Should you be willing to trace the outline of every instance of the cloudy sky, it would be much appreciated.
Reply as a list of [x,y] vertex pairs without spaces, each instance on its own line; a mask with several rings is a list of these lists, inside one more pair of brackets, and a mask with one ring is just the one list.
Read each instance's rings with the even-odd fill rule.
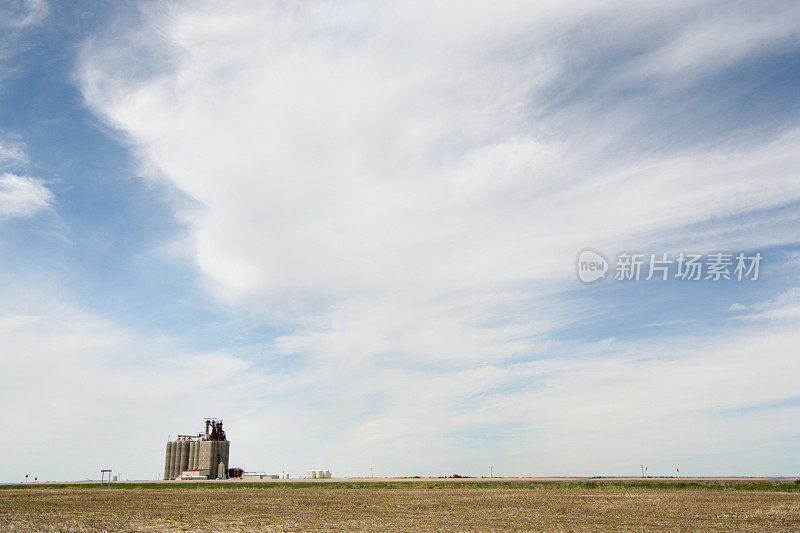
[[[162,474],[164,444],[171,435],[201,431],[206,416],[222,417],[231,442],[231,466],[297,475],[311,467],[330,468],[335,476],[402,475],[516,475],[632,475],[646,464],[650,474],[713,475],[796,475],[800,469],[800,124],[800,6],[795,2],[565,2],[181,1],[129,3],[0,1],[0,408],[10,460],[0,464],[0,480],[97,478],[106,466],[133,480]],[[681,253],[762,255],[758,279],[684,280],[674,274],[646,280],[650,252],[673,259]],[[586,285],[576,277],[576,256],[589,247],[610,260],[607,277]],[[615,280],[620,253],[641,253],[645,258],[641,280]]]

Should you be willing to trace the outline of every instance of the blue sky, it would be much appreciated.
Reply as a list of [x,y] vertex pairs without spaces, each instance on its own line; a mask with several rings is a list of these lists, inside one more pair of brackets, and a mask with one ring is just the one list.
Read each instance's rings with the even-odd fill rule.
[[[653,474],[720,475],[797,475],[798,363],[800,150],[800,48],[794,3],[683,2],[677,5],[509,2],[500,7],[477,1],[457,10],[449,3],[312,2],[292,7],[270,2],[144,2],[112,7],[103,2],[7,1],[0,8],[0,358],[6,379],[0,411],[16,435],[13,464],[0,466],[0,479],[85,479],[107,466],[132,479],[157,476],[167,436],[198,430],[204,416],[224,417],[236,467],[299,474],[311,467],[331,468],[335,475],[415,475],[486,475],[491,464],[499,475],[632,475],[645,463]],[[575,258],[585,247],[599,250],[612,260],[621,252],[763,254],[758,281],[615,281],[612,277],[586,285],[576,279]]]

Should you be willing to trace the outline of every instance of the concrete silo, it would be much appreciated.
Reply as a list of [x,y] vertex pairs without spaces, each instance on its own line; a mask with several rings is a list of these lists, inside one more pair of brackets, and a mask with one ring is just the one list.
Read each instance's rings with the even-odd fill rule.
[[196,441],[189,441],[189,455],[188,470],[196,470],[195,450],[196,452],[197,443]]
[[188,470],[189,468],[189,462],[190,440],[182,440],[181,443],[181,460],[179,470],[179,475]]
[[175,479],[179,474],[177,471],[179,466],[179,462],[180,458],[179,453],[179,442],[172,442],[172,447],[170,457],[170,479]]
[[171,455],[173,442],[169,440],[166,444],[166,448],[165,463],[163,479],[171,479]]

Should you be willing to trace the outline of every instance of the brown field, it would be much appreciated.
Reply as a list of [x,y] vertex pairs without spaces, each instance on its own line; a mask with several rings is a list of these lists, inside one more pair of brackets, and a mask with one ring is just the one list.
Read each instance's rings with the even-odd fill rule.
[[667,486],[657,488],[627,487],[608,483],[594,488],[543,483],[527,487],[462,485],[455,486],[413,484],[392,486],[363,484],[334,488],[323,486],[296,488],[281,485],[272,488],[195,486],[191,488],[115,487],[108,489],[79,487],[51,488],[11,488],[0,490],[0,531],[242,531],[480,531],[796,531],[800,530],[800,492],[790,491],[678,488]]

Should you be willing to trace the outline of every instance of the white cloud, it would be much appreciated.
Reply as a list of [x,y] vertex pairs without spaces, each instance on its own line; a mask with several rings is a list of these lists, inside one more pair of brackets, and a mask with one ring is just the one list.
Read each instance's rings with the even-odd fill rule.
[[[337,353],[336,339],[329,339],[330,360],[319,360],[307,372],[276,376],[276,399],[268,413],[253,413],[272,428],[277,420],[293,420],[291,427],[311,427],[326,435],[325,442],[307,441],[296,433],[270,437],[279,455],[288,456],[293,443],[359,475],[358,467],[376,466],[393,474],[446,473],[456,471],[480,475],[480,465],[497,463],[508,472],[547,475],[632,473],[641,461],[670,464],[680,463],[685,474],[731,474],[739,471],[724,454],[749,453],[752,460],[743,471],[775,474],[786,471],[769,464],[771,450],[763,445],[766,434],[775,445],[797,434],[784,421],[798,412],[798,407],[750,410],[754,406],[768,406],[796,396],[793,377],[800,369],[794,352],[798,337],[795,321],[765,334],[762,328],[742,329],[736,334],[690,337],[657,344],[650,341],[618,341],[596,354],[593,348],[552,346],[536,360],[513,363],[466,363],[456,366],[426,365],[416,361],[411,366],[394,353],[380,359],[354,361]],[[698,450],[715,450],[719,456],[713,459]]]
[[[9,378],[0,392],[0,415],[16,431],[8,452],[23,459],[0,467],[0,480],[20,480],[26,472],[44,479],[79,479],[96,476],[99,463],[132,478],[153,478],[161,467],[166,436],[198,430],[204,416],[225,416],[235,464],[276,472],[288,468],[295,476],[310,464],[325,464],[341,475],[362,475],[371,467],[392,475],[453,473],[480,474],[485,463],[512,474],[630,474],[642,460],[665,473],[678,462],[685,475],[737,473],[723,454],[748,452],[750,473],[781,474],[763,462],[771,450],[763,444],[792,436],[794,429],[782,422],[800,414],[797,407],[751,412],[738,410],[794,397],[799,363],[794,350],[800,340],[796,319],[764,336],[761,327],[718,338],[688,338],[669,344],[615,341],[590,358],[559,356],[557,345],[539,359],[509,364],[471,363],[454,366],[406,365],[394,358],[352,360],[336,353],[308,368],[266,370],[226,351],[200,352],[183,349],[166,336],[133,332],[76,306],[51,287],[29,287],[4,284],[0,304],[0,362]],[[298,346],[278,340],[279,348],[293,355]],[[717,458],[696,457],[697,450],[715,449]]]
[[[266,427],[306,425],[329,430],[328,451],[346,460],[413,450],[449,466],[472,450],[447,445],[452,433],[500,423],[519,426],[512,439],[517,460],[537,449],[558,465],[558,449],[575,450],[576,427],[594,428],[607,446],[653,422],[661,435],[670,421],[684,423],[686,439],[709,418],[692,410],[737,406],[736,397],[759,403],[790,393],[779,365],[791,364],[787,336],[765,338],[777,349],[773,359],[751,359],[734,345],[710,352],[682,347],[680,357],[641,363],[638,358],[658,355],[618,340],[595,346],[612,354],[596,360],[544,357],[558,351],[549,334],[588,312],[554,295],[574,285],[574,253],[588,245],[609,252],[625,249],[743,249],[796,242],[795,220],[770,210],[799,200],[800,135],[794,130],[763,144],[738,143],[640,153],[629,133],[649,121],[648,107],[631,100],[602,115],[602,100],[574,109],[551,109],[551,83],[568,70],[571,61],[630,46],[621,32],[606,36],[609,42],[580,38],[584,29],[596,31],[607,21],[643,32],[667,15],[680,21],[682,7],[650,12],[624,2],[601,8],[595,3],[567,2],[533,10],[528,2],[478,3],[457,13],[423,2],[385,5],[381,10],[367,2],[284,4],[195,2],[146,5],[141,26],[87,43],[80,62],[79,83],[89,107],[127,135],[149,177],[168,181],[204,207],[182,215],[192,230],[193,256],[219,299],[287,331],[264,349],[266,356],[305,362],[297,373],[281,370],[266,387],[278,410],[250,413]],[[646,79],[658,86],[670,75],[677,86],[687,73],[721,68],[757,49],[775,27],[774,39],[787,38],[785,17],[759,22],[759,30],[743,40],[719,40],[710,51],[686,49],[679,43],[719,35],[728,18],[680,26],[650,53],[620,67],[619,79]],[[715,374],[744,387],[755,375],[774,388],[757,386],[744,397],[716,382]],[[605,457],[631,456],[637,444],[662,445],[644,436],[617,452],[602,446]],[[647,66],[666,58],[671,68],[654,74]],[[718,435],[732,436],[733,426],[719,422]],[[277,449],[290,450],[289,437],[278,435]],[[743,345],[753,350],[759,342],[749,338]]]
[[781,321],[796,319],[800,318],[800,288],[795,287],[787,290],[771,299],[759,303],[753,306],[753,313],[741,316],[742,318],[749,319],[765,319]]
[[747,309],[743,304],[739,303],[734,303],[729,306],[729,310],[732,311],[743,311]]
[[18,135],[0,132],[0,169],[11,169],[28,163],[28,157],[25,145],[20,135]]
[[35,178],[20,176],[4,172],[0,177],[0,218],[25,217],[30,217],[50,207],[54,199],[53,193],[44,185],[43,181]]
[[673,82],[686,82],[708,73],[708,68],[715,69],[728,67],[749,56],[777,50],[781,51],[798,44],[798,36],[792,21],[798,14],[798,7],[790,3],[765,5],[760,9],[738,9],[735,5],[723,6],[710,18],[703,2],[698,2],[695,9],[690,10],[690,19],[681,21],[677,36],[653,53],[645,57],[633,71],[638,76],[648,77],[653,76]]
[[[2,82],[11,74],[19,70],[19,66],[12,61],[25,47],[20,41],[20,37],[24,35],[26,31],[34,27],[43,21],[49,10],[49,4],[43,0],[6,0],[0,3],[0,88],[2,88]],[[24,158],[24,153],[19,153],[14,146],[19,140],[0,132],[0,169],[6,168],[9,162],[16,164],[20,155]],[[9,148],[6,144],[10,140],[12,144],[9,153]],[[10,155],[12,160],[7,160]]]
[[45,17],[49,10],[49,4],[44,0],[6,0],[0,7],[0,26],[8,28],[20,29],[40,23]]
[[[275,303],[281,300],[383,296],[395,286],[434,296],[477,287],[499,287],[572,276],[565,260],[583,245],[622,247],[706,222],[702,236],[716,234],[715,242],[761,237],[763,231],[736,232],[730,228],[730,217],[780,205],[800,198],[797,181],[799,135],[792,133],[767,146],[659,155],[609,166],[597,149],[603,147],[549,128],[547,118],[524,114],[526,102],[540,100],[538,91],[564,68],[553,40],[588,17],[573,6],[544,14],[513,3],[500,10],[487,6],[464,18],[421,4],[378,13],[360,2],[334,7],[324,2],[290,10],[270,3],[249,10],[235,2],[226,5],[193,3],[167,10],[150,9],[145,26],[117,43],[101,41],[87,47],[81,69],[81,85],[90,106],[131,137],[152,173],[169,180],[207,208],[191,216],[198,263],[226,299]],[[512,52],[525,44],[525,54]]]

